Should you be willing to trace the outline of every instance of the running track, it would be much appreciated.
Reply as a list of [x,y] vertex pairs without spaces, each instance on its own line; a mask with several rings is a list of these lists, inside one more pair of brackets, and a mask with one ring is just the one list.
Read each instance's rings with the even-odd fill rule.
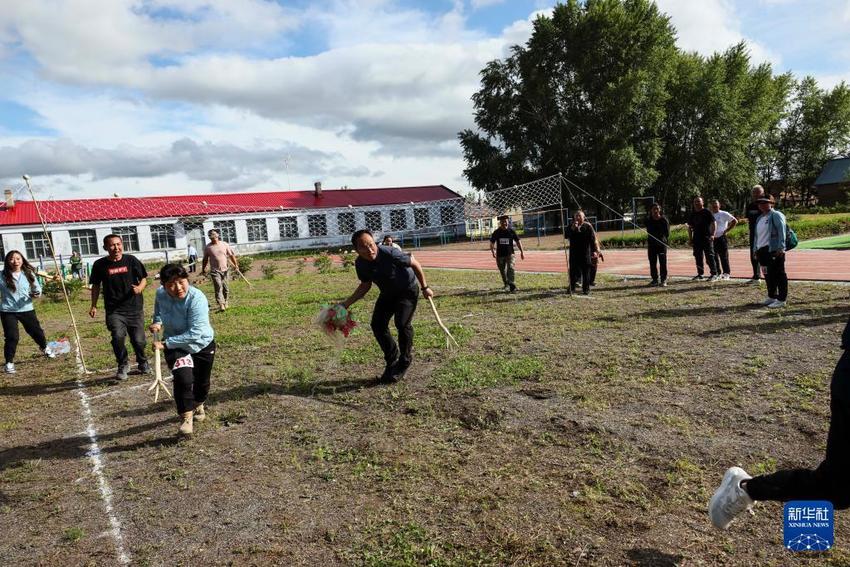
[[[834,281],[850,281],[850,250],[794,250],[788,253],[786,268],[789,278],[796,280]],[[440,250],[431,249],[414,251],[414,255],[424,267],[490,270],[497,270],[495,261],[487,249],[479,251],[463,250]],[[634,276],[650,276],[646,251],[641,250],[609,250],[604,252],[605,261],[600,264],[599,271],[605,273]],[[520,260],[517,254],[516,271],[560,273],[567,272],[564,251],[530,251],[525,253],[525,260]],[[696,274],[695,261],[690,251],[678,249],[668,252],[668,271],[670,276],[689,277]],[[732,277],[750,278],[752,274],[748,251],[744,249],[734,249],[729,251]],[[710,273],[706,267],[705,274]]]

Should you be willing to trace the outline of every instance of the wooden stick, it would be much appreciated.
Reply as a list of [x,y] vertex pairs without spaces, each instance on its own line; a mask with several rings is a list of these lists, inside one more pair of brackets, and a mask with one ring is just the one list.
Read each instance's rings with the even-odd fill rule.
[[[154,366],[155,378],[148,391],[154,390],[155,400],[153,401],[158,402],[158,399],[160,387],[169,398],[173,398],[162,378],[161,369],[161,354],[160,349],[154,347]],[[155,343],[159,341],[159,332],[153,332],[154,342]]]
[[456,347],[460,347],[459,346],[447,327],[443,323],[438,313],[432,298],[428,296],[428,300],[433,313],[439,325],[446,335],[447,337],[447,346],[450,346],[452,342]]

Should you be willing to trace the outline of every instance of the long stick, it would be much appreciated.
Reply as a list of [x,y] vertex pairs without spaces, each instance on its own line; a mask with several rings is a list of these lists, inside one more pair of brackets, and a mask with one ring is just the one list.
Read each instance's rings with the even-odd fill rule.
[[233,266],[237,273],[249,286],[249,287],[253,287],[253,286],[250,281],[247,280],[240,270],[236,262],[232,262]]
[[441,319],[438,313],[432,298],[428,296],[428,300],[433,313],[439,325],[446,335],[447,337],[447,346],[450,340],[456,347],[460,347],[457,342],[452,335],[449,330],[444,324]]
[[50,235],[48,232],[46,222],[39,206],[39,202],[35,197],[31,187],[28,174],[23,177],[34,205],[48,243],[54,264],[59,280],[73,328],[76,345],[76,355],[79,365],[78,370],[81,370],[83,374],[90,374],[86,366],[80,337],[76,321],[65,284],[64,278],[61,277],[61,272]]
[[[161,351],[154,345],[154,368],[155,378],[148,391],[154,390],[155,400],[153,401],[158,402],[159,392],[161,388],[170,399],[172,396],[162,379],[161,366]],[[159,342],[159,332],[153,332],[154,343]]]

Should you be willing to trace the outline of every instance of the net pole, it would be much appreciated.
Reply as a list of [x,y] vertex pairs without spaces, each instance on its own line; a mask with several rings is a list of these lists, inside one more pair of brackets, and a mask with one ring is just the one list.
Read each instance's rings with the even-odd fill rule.
[[[570,269],[569,260],[569,253],[566,238],[566,229],[563,202],[563,198],[561,195],[561,200],[559,208],[561,223],[561,238],[565,256],[566,266],[567,283],[568,295],[572,295],[572,290]],[[559,193],[561,188],[559,183]]]
[[[65,284],[64,278],[60,276],[60,284],[71,321],[76,345],[76,353],[81,373],[86,374],[89,372],[86,366],[80,337],[76,321]],[[61,273],[53,245],[52,240],[49,235],[44,217],[41,212],[39,202],[35,197],[29,181],[29,176],[25,175],[23,177],[29,193],[33,202],[52,256],[57,275]]]

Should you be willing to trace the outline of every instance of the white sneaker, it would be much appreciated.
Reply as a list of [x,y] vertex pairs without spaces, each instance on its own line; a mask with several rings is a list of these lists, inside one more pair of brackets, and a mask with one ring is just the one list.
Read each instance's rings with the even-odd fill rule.
[[16,372],[15,366],[14,363],[8,362],[9,363],[5,363],[5,373],[10,374],[15,374]]
[[509,285],[505,285],[503,288],[503,291],[508,292],[510,291],[510,287]]
[[786,301],[775,300],[774,302],[766,306],[769,308],[781,308],[786,306]]
[[52,359],[57,357],[49,347],[44,349],[44,353],[47,358],[51,358]]
[[727,281],[731,279],[731,275],[729,274],[722,274],[721,277],[721,279],[726,280],[728,280]]
[[739,467],[731,467],[726,472],[720,485],[710,500],[708,509],[711,520],[714,526],[719,529],[725,530],[736,516],[745,510],[751,510],[755,503],[740,485],[743,480],[748,480],[753,478]]
[[720,279],[720,277],[716,275],[711,275],[708,279],[708,281],[712,282],[716,281]]
[[760,305],[765,306],[769,306],[775,302],[776,300],[777,299],[773,298],[768,297],[760,303]]

